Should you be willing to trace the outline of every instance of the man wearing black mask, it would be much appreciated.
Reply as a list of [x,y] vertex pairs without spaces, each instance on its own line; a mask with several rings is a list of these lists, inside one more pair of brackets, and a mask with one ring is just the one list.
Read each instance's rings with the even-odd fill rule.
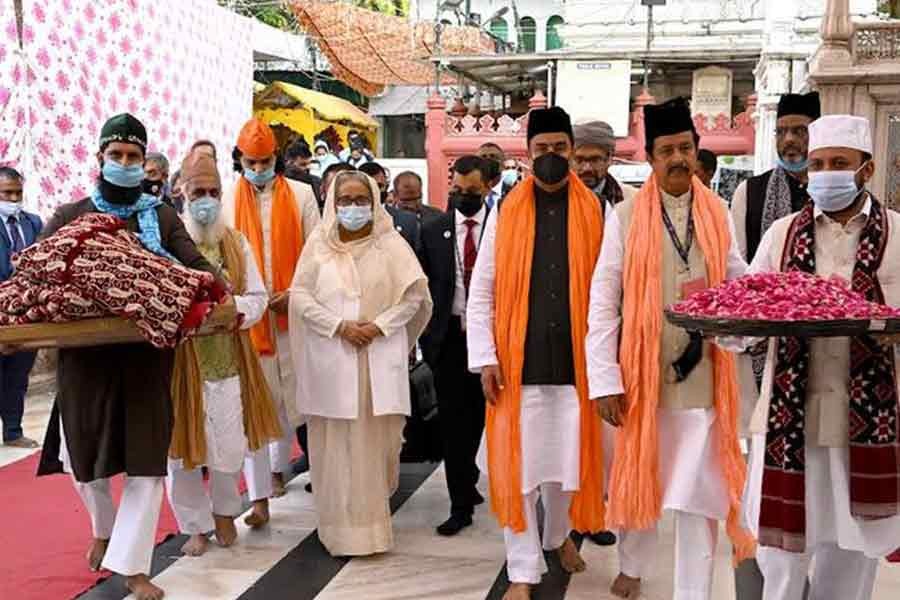
[[463,156],[454,165],[447,212],[422,224],[419,258],[429,281],[429,287],[434,303],[432,318],[420,340],[424,358],[435,374],[435,386],[437,391],[447,484],[451,502],[451,517],[436,529],[440,535],[452,536],[471,524],[474,507],[485,501],[476,488],[479,474],[475,459],[484,426],[485,402],[479,376],[468,371],[465,316],[469,285],[488,212],[484,199],[489,189],[485,161],[476,156]]
[[[569,534],[571,529],[588,532],[603,529],[602,427],[588,396],[584,339],[587,333],[588,289],[602,241],[604,216],[595,195],[568,169],[574,143],[570,117],[561,108],[535,109],[529,114],[527,140],[534,175],[519,183],[489,216],[470,285],[466,314],[468,361],[470,371],[479,372],[487,404],[484,442],[476,462],[489,477],[493,510],[504,530],[509,584],[504,600],[527,600],[547,569],[543,550],[555,549],[563,569],[570,573],[582,572],[586,566]],[[540,497],[545,510],[545,527],[539,532],[536,503]]]
[[145,159],[144,170],[144,178],[142,185],[144,193],[157,197],[165,203],[174,208],[180,214],[183,209],[183,202],[177,202],[171,197],[168,183],[169,171],[169,162],[166,156],[158,152],[148,152]]

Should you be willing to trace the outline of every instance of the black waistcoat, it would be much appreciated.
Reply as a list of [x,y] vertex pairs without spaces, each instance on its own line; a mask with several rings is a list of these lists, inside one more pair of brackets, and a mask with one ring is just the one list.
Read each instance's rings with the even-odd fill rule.
[[568,220],[568,186],[553,194],[548,194],[535,186],[535,237],[531,273],[529,297],[529,315],[527,327],[522,381],[523,385],[575,385],[574,361],[571,336],[567,224]]
[[[760,175],[747,179],[747,210],[745,227],[748,253],[747,262],[752,261],[764,233],[762,229],[762,217],[765,205],[766,193],[773,169]],[[791,195],[792,211],[796,212],[802,209],[809,200],[805,185],[800,182],[794,177],[788,176],[787,179]]]

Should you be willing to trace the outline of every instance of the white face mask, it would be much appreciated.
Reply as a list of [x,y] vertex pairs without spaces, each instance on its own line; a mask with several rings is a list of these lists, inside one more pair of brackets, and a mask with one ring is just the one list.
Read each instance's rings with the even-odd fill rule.
[[20,202],[0,201],[0,215],[4,222],[12,216],[18,217],[22,210],[22,206]]
[[337,218],[341,225],[348,231],[355,232],[360,230],[373,220],[373,211],[371,205],[362,206],[352,205],[347,206],[341,206],[337,208]]
[[858,186],[855,178],[859,172],[868,163],[864,163],[857,171],[820,171],[810,172],[807,190],[816,207],[825,212],[839,212],[851,206],[865,188]]

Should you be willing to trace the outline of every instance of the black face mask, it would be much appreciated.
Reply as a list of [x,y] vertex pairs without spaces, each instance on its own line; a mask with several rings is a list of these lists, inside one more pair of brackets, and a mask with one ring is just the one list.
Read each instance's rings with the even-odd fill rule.
[[569,167],[569,162],[563,157],[555,153],[547,153],[535,159],[533,166],[533,171],[536,178],[548,185],[555,185],[561,182],[568,175]]
[[451,206],[467,217],[473,217],[481,208],[483,204],[483,199],[480,194],[468,193],[452,192],[449,198]]
[[141,186],[143,192],[150,195],[157,197],[161,196],[163,190],[164,184],[162,181],[156,181],[152,180],[144,179]]
[[285,176],[286,178],[306,183],[311,183],[311,178],[307,169],[299,168],[293,165],[288,165],[285,170]]

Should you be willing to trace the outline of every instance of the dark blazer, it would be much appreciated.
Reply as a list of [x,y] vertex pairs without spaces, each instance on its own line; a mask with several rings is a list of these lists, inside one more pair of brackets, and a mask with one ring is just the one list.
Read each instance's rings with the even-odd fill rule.
[[409,211],[402,210],[390,205],[385,204],[384,207],[393,220],[395,228],[404,238],[415,252],[419,244],[420,228],[420,224],[416,214]]
[[[433,302],[433,310],[431,319],[419,341],[425,361],[432,367],[436,366],[452,314],[453,302],[456,286],[457,253],[455,211],[448,211],[438,216],[424,221],[421,228],[418,253],[420,263],[428,279],[428,283]],[[488,210],[481,228],[481,235],[486,229]]]
[[[0,281],[5,281],[12,275],[12,266],[11,261],[12,253],[11,249],[12,245],[7,229],[6,223],[0,223]],[[19,221],[24,237],[23,241],[26,247],[34,243],[41,232],[43,226],[40,217],[35,214],[24,212],[20,213]]]

